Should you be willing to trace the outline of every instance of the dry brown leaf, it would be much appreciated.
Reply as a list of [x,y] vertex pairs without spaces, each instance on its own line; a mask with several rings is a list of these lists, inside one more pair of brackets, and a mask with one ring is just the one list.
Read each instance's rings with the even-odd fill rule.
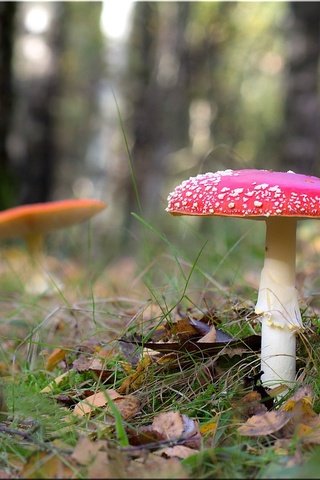
[[49,371],[52,371],[60,361],[64,360],[66,356],[67,351],[61,348],[57,348],[53,350],[53,351],[47,358],[45,364],[45,369]]
[[282,428],[289,422],[292,417],[290,413],[283,411],[274,411],[270,412],[267,412],[261,415],[255,415],[251,417],[242,425],[238,428],[238,432],[242,435],[251,436],[263,436],[271,434],[277,432]]
[[110,370],[106,369],[105,361],[101,358],[93,357],[88,357],[84,355],[80,355],[78,359],[73,362],[73,367],[76,371],[81,372],[92,372],[96,374],[103,382],[110,381],[114,378],[114,372]]
[[[251,436],[266,435],[281,431],[281,437],[286,438],[290,437],[296,432],[301,431],[301,436],[306,429],[301,425],[312,426],[315,442],[317,437],[317,430],[320,424],[319,417],[314,411],[312,407],[312,402],[313,396],[311,386],[304,386],[299,388],[295,394],[284,403],[278,411],[269,412],[259,415],[255,415],[248,419],[246,423],[238,428],[239,434]],[[309,430],[308,435],[311,440],[311,433]]]
[[185,470],[177,458],[172,458],[166,459],[153,453],[151,453],[146,456],[131,461],[126,471],[127,475],[126,478],[142,478],[153,479],[151,478],[160,479],[187,479],[188,477],[187,471]]
[[242,419],[246,420],[252,416],[266,413],[268,410],[266,406],[261,402],[262,398],[260,393],[256,391],[252,391],[248,393],[235,404],[234,403],[234,408],[240,415]]
[[152,425],[143,426],[136,430],[130,429],[127,431],[129,439],[131,445],[136,446],[150,444],[155,444],[153,449],[157,449],[157,442],[160,448],[163,442],[179,440],[183,445],[193,449],[197,449],[200,448],[201,440],[201,435],[199,429],[198,423],[185,415],[183,415],[178,412],[165,412],[157,415],[154,419]]
[[112,389],[107,390],[102,392],[97,392],[94,394],[79,402],[75,407],[73,413],[78,416],[82,416],[89,415],[93,414],[97,408],[105,407],[109,414],[108,400],[107,396],[114,402],[121,415],[124,419],[128,419],[136,415],[140,407],[140,400],[132,395],[123,396],[116,391]]
[[106,446],[106,442],[101,440],[95,441],[90,440],[88,437],[82,436],[75,447],[73,452],[71,456],[75,461],[81,465],[87,465],[93,461],[97,455],[97,453],[101,450]]
[[130,429],[129,428],[127,432],[130,444],[130,445],[135,446],[145,445],[146,444],[159,442],[163,440],[163,435],[155,429],[150,425],[146,425],[148,426],[143,426],[136,430]]
[[126,473],[128,464],[129,463],[127,457],[123,453],[118,450],[112,449],[108,449],[105,451],[99,451],[96,456],[92,464],[88,468],[87,473],[89,478],[100,478],[107,479],[124,478],[128,478]]
[[216,342],[217,338],[217,334],[216,329],[214,325],[212,325],[208,333],[207,333],[202,337],[198,340],[198,343],[212,343]]
[[63,462],[63,458],[55,454],[44,452],[36,452],[30,456],[27,462],[23,468],[19,473],[20,478],[27,478],[36,479],[40,478],[44,479],[61,478],[75,478],[73,470],[66,464],[70,464],[70,461]]
[[[215,355],[227,355],[231,357],[235,355],[239,355],[250,354],[254,351],[259,351],[261,346],[261,337],[258,335],[252,335],[242,339],[233,339],[227,342],[226,341],[201,343],[190,340],[175,342],[144,342],[137,340],[131,343],[163,353],[178,352],[191,352],[196,355],[197,353],[203,357]],[[130,342],[122,337],[121,342]]]
[[89,396],[85,399],[79,402],[75,407],[73,411],[74,414],[80,416],[88,415],[98,408],[106,406],[108,402],[107,398],[105,393],[107,393],[111,399],[111,400],[115,400],[120,395],[114,390],[110,389],[105,392],[103,391],[97,392]]
[[170,411],[172,412],[166,412],[158,414],[154,419],[152,423],[152,428],[163,434],[163,440],[169,440],[176,439],[182,436],[184,429],[184,423],[182,415],[178,412]]
[[174,337],[175,335],[180,341],[184,341],[196,336],[199,336],[199,331],[192,325],[191,324],[189,319],[187,318],[183,318],[181,319],[176,322],[168,324],[166,326],[169,331],[169,334]]
[[198,423],[185,415],[183,415],[178,412],[171,411],[158,414],[154,419],[152,423],[152,429],[156,431],[161,435],[163,440],[171,440],[184,439],[183,444],[192,448],[200,448],[201,438]]
[[114,402],[120,413],[123,419],[127,420],[133,417],[139,412],[140,408],[140,400],[136,397],[133,395],[126,395],[128,396],[119,397],[114,400]]
[[184,459],[196,453],[196,450],[186,446],[182,445],[174,445],[176,446],[164,448],[156,451],[155,454],[158,455],[162,456],[166,458],[175,458]]
[[[110,464],[107,453],[108,452],[98,451],[91,465],[88,466],[87,473],[88,478],[99,479],[109,479],[116,478]],[[122,477],[117,477],[120,478]]]

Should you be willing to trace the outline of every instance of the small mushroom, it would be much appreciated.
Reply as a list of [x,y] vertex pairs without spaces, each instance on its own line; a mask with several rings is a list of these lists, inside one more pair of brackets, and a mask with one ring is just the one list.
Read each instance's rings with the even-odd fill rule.
[[236,170],[229,169],[224,171],[211,172],[193,177],[183,182],[169,195],[167,211],[174,215],[190,215],[235,217],[265,221],[266,229],[265,259],[260,281],[258,296],[255,311],[261,315],[262,328],[261,360],[262,382],[272,387],[281,383],[289,384],[294,381],[296,372],[296,336],[303,328],[295,284],[296,234],[297,219],[320,218],[320,178],[295,173],[291,171],[283,172],[250,169]]
[[66,199],[68,200],[55,201],[44,203],[39,203],[14,207],[0,212],[0,238],[4,239],[8,238],[21,237],[25,240],[28,251],[32,260],[33,273],[26,286],[26,292],[39,294],[43,293],[49,289],[50,285],[42,272],[37,271],[36,266],[41,264],[41,256],[43,252],[43,244],[44,236],[49,232],[58,229],[64,228],[87,220],[104,209],[107,205],[102,201],[91,199]]

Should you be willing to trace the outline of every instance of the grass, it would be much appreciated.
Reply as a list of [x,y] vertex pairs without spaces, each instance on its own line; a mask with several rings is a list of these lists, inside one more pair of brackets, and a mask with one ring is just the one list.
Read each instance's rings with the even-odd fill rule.
[[[239,436],[237,426],[242,420],[242,398],[250,389],[243,380],[259,370],[259,359],[256,354],[221,357],[218,362],[185,352],[166,361],[151,363],[128,393],[137,396],[141,403],[140,412],[132,418],[123,421],[116,402],[109,400],[110,415],[102,408],[91,418],[76,418],[72,413],[73,406],[90,392],[119,388],[130,373],[136,369],[142,352],[142,348],[120,349],[117,339],[125,335],[141,334],[145,341],[160,327],[176,320],[178,311],[213,309],[219,328],[239,339],[260,331],[252,312],[255,296],[255,271],[262,267],[263,231],[259,226],[258,236],[251,235],[251,224],[237,229],[222,220],[223,231],[216,230],[209,239],[187,220],[179,222],[179,237],[173,236],[169,228],[166,234],[139,216],[135,216],[141,227],[144,249],[131,271],[125,262],[114,270],[97,266],[98,273],[92,270],[90,251],[85,253],[86,261],[83,268],[76,267],[65,272],[65,289],[51,296],[33,297],[25,294],[9,276],[19,277],[19,272],[10,270],[3,276],[0,331],[2,342],[0,364],[2,379],[1,392],[5,399],[0,425],[0,470],[11,476],[25,475],[29,478],[50,478],[52,474],[52,457],[59,460],[59,468],[69,469],[76,478],[87,478],[89,465],[75,464],[71,454],[83,435],[91,441],[106,440],[123,455],[123,465],[137,461],[124,453],[129,441],[128,428],[137,431],[143,426],[150,425],[157,414],[174,410],[198,421],[200,426],[215,424],[215,433],[203,434],[201,451],[181,461],[185,473],[193,478],[282,478],[284,468],[292,478],[306,471],[312,474],[317,463],[315,447],[303,452],[298,442],[283,450],[275,448],[275,437],[253,438]],[[311,342],[305,337],[299,348],[299,366],[304,382],[312,385],[315,396],[314,411],[320,412],[320,379],[317,349],[320,342],[315,334]],[[105,353],[104,369],[113,373],[106,382],[95,370],[72,371],[46,395],[40,391],[72,367],[72,363],[83,355],[88,358],[101,348]],[[318,310],[310,304],[303,307],[304,320],[310,330],[319,333]],[[64,348],[67,352],[66,357],[51,369],[46,368],[46,361],[54,348]],[[51,455],[50,460],[42,458],[41,476],[33,455],[38,453]],[[309,282],[318,274],[308,263]],[[300,450],[303,461],[294,463],[295,456]],[[300,250],[312,248],[309,238]]]

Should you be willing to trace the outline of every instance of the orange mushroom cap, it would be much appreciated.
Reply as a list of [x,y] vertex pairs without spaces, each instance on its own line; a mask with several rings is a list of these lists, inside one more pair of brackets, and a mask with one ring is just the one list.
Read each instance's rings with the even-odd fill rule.
[[10,238],[18,236],[27,236],[31,234],[43,234],[53,230],[62,228],[86,221],[94,215],[105,209],[107,205],[102,201],[94,199],[68,199],[43,203],[28,204],[0,211],[0,238]]

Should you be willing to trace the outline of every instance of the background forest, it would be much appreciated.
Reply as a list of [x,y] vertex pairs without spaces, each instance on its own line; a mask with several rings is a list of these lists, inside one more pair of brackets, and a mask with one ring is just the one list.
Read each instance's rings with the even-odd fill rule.
[[319,478],[320,426],[320,330],[319,221],[298,222],[296,284],[305,330],[297,338],[297,366],[294,384],[287,397],[265,388],[260,379],[261,319],[254,309],[264,256],[265,223],[235,218],[170,216],[166,211],[168,195],[181,181],[202,172],[229,169],[262,168],[297,172],[319,176],[320,116],[319,96],[320,2],[210,2],[108,0],[76,2],[0,2],[0,211],[18,205],[81,197],[105,201],[108,207],[86,223],[48,234],[44,254],[34,255],[20,239],[1,240],[0,259],[0,478],[150,478],[150,473],[166,478]]
[[261,167],[295,171],[319,175],[319,114],[318,81],[320,7],[318,2],[138,2],[122,1],[120,10],[117,1],[103,2],[0,2],[0,156],[1,162],[0,209],[19,204],[78,196],[93,196],[109,202],[101,230],[119,255],[129,247],[136,250],[138,223],[130,213],[137,212],[146,219],[156,219],[161,228],[179,229],[164,213],[168,192],[181,180],[202,171],[230,168]]

